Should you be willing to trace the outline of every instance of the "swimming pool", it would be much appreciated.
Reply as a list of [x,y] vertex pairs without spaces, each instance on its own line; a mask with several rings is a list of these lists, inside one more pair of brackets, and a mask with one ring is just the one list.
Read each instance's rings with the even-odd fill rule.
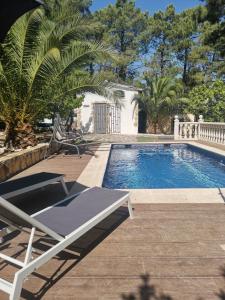
[[221,155],[187,144],[135,144],[133,145],[113,145],[110,154],[103,182],[103,187],[122,189],[157,189],[180,188],[225,188],[225,158]]

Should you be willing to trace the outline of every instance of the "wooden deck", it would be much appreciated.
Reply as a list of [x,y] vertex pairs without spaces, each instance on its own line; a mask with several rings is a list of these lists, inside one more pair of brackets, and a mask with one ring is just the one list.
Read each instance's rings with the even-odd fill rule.
[[[50,261],[31,276],[24,284],[22,299],[71,300],[165,300],[225,300],[225,251],[220,247],[225,244],[225,206],[221,204],[175,204],[165,205],[161,204],[143,205],[139,204],[134,207],[135,220],[129,220],[126,208],[121,208],[84,236],[74,245],[73,249],[68,249]],[[39,163],[20,175],[20,176],[43,171],[65,173],[68,187],[71,187],[91,157],[86,155],[82,159],[72,156],[61,156]],[[53,197],[57,201],[65,196],[60,186],[55,185],[46,189],[31,193],[20,199],[17,204],[29,211],[32,201],[32,211],[46,206]],[[1,249],[5,253],[22,258],[27,237],[23,234],[16,235],[8,239]],[[0,262],[0,274],[6,279],[13,279],[10,275],[14,268]],[[34,245],[38,252],[48,249],[48,243],[38,238]],[[0,292],[0,300],[9,299],[6,295]]]

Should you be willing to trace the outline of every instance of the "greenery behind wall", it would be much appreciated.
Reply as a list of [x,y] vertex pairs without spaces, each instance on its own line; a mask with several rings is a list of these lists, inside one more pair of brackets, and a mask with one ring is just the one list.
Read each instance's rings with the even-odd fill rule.
[[[6,124],[7,134],[7,143],[12,142],[15,146],[19,146],[18,133],[24,130],[24,124],[29,124],[29,130],[36,121],[46,115],[51,115],[58,109],[66,114],[71,108],[80,106],[83,98],[77,96],[89,90],[101,93],[105,83],[110,81],[135,85],[142,88],[143,94],[136,100],[147,115],[148,123],[153,122],[153,131],[164,130],[160,124],[156,124],[161,120],[172,119],[175,112],[183,116],[192,113],[198,118],[198,114],[203,114],[206,121],[225,121],[225,60],[225,0],[211,0],[199,1],[199,6],[177,13],[174,6],[170,5],[163,11],[159,11],[152,15],[138,8],[134,0],[120,0],[96,12],[91,12],[91,0],[45,0],[45,6],[24,16],[13,26],[1,47],[0,82],[0,119]],[[151,103],[151,109],[146,107],[146,103]]]
[[[172,81],[176,81],[178,86],[183,85],[183,98],[188,98],[189,100],[179,106],[178,114],[183,115],[190,113],[194,114],[197,120],[199,113],[203,113],[206,121],[225,121],[225,116],[224,105],[225,100],[224,95],[225,87],[224,83],[225,75],[225,0],[215,0],[199,1],[199,6],[177,13],[173,5],[169,5],[165,11],[159,11],[151,15],[135,7],[135,1],[127,0],[117,0],[115,5],[111,5],[95,13],[94,17],[96,21],[100,22],[102,28],[98,35],[99,40],[109,43],[117,50],[120,56],[120,65],[106,64],[101,67],[118,81],[123,81],[140,86],[146,91],[149,87],[146,83],[146,76],[154,82],[158,78],[166,78],[170,77]],[[149,118],[155,117],[150,114]],[[204,95],[201,94],[204,89]],[[139,103],[143,107],[142,102]]]

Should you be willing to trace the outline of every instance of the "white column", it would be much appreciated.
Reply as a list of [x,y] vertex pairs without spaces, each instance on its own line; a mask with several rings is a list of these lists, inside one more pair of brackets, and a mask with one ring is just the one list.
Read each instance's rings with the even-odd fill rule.
[[174,140],[179,140],[179,119],[177,115],[175,116],[174,125]]
[[198,124],[199,122],[198,129],[198,139],[200,139],[201,135],[201,123],[204,123],[204,120],[203,115],[199,115],[199,117]]

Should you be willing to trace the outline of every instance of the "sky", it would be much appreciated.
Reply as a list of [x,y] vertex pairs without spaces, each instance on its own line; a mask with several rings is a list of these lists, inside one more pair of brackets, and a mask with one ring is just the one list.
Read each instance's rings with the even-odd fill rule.
[[[164,10],[169,4],[173,4],[175,7],[177,12],[179,12],[185,10],[185,9],[193,7],[199,4],[201,4],[201,0],[136,0],[136,6],[139,7],[145,11],[149,11],[150,15],[159,10]],[[93,0],[92,10],[98,10],[107,6],[107,5],[115,3],[115,0]]]

